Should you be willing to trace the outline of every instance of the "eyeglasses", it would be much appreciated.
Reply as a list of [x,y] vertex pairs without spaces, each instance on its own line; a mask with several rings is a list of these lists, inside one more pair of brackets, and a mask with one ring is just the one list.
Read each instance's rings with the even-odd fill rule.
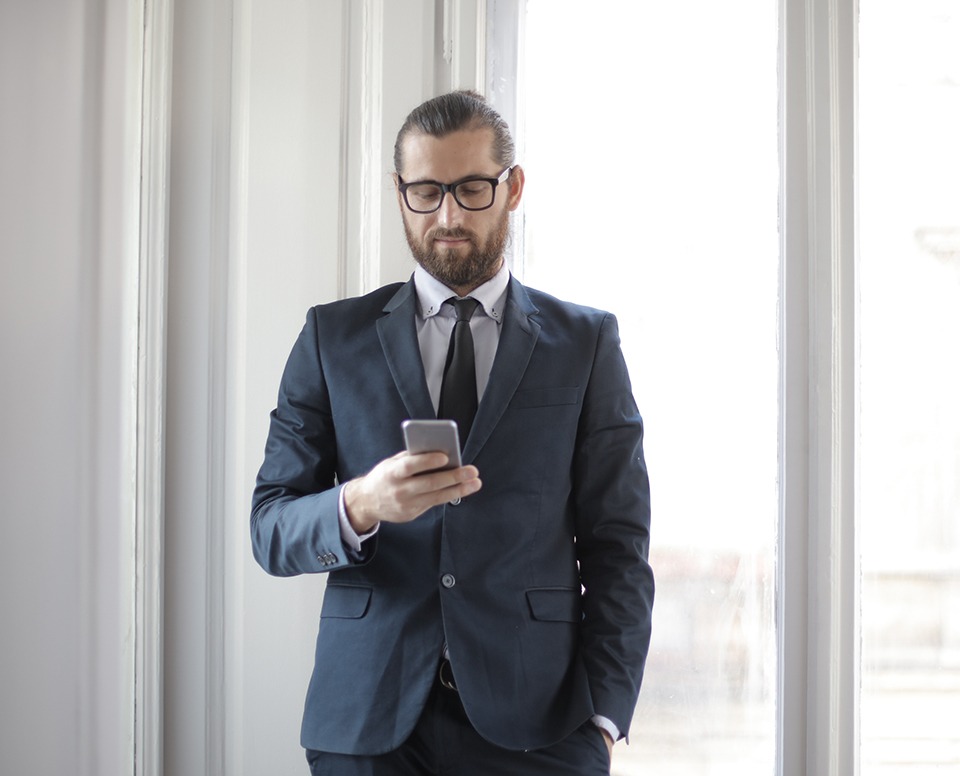
[[455,200],[464,210],[477,211],[488,209],[494,204],[496,187],[510,176],[515,167],[511,166],[503,170],[496,178],[478,177],[466,178],[450,184],[446,184],[434,181],[419,181],[407,183],[398,175],[398,188],[407,206],[412,212],[422,214],[433,213],[441,207],[444,197],[448,192],[452,194]]

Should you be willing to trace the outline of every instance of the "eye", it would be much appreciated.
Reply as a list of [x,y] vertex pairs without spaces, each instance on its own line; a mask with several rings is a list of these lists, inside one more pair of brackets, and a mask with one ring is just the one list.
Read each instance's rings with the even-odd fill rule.
[[408,186],[407,192],[407,196],[419,203],[429,204],[438,200],[442,192],[438,186],[425,184]]
[[462,183],[458,187],[458,193],[462,196],[475,197],[485,194],[489,189],[489,185],[484,181],[467,181]]

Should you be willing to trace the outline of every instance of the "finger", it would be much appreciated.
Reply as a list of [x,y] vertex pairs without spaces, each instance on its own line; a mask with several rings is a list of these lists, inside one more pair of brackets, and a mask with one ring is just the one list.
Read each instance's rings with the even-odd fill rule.
[[415,476],[432,470],[436,470],[446,466],[449,460],[447,454],[440,452],[416,453],[409,453],[404,451],[393,459],[397,461],[398,467],[396,472],[398,477],[402,478]]
[[410,487],[409,494],[421,494],[444,491],[470,481],[479,479],[479,473],[476,467],[471,465],[454,469],[428,471],[427,473],[423,473],[410,477],[406,484]]
[[482,485],[476,467],[471,466],[450,470],[423,474],[409,478],[397,486],[397,497],[399,501],[421,511],[448,501],[467,496],[479,490]]

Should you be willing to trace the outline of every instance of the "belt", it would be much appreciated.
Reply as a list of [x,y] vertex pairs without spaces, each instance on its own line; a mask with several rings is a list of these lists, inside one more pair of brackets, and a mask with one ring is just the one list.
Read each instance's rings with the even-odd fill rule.
[[440,682],[443,687],[454,692],[458,692],[458,689],[454,680],[451,664],[449,659],[444,658],[439,665],[438,676]]

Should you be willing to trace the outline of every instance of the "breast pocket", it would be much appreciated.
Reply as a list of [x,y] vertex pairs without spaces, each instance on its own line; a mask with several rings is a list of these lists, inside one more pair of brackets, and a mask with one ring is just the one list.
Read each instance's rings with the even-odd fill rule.
[[551,387],[545,388],[518,390],[510,404],[516,409],[570,405],[578,404],[580,400],[580,387]]

